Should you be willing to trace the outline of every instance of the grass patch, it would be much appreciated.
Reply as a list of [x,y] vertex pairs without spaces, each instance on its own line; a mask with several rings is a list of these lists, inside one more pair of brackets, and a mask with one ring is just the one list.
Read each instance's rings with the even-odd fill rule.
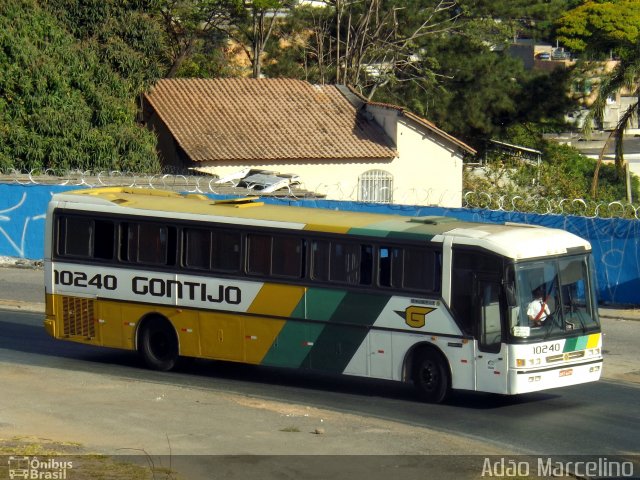
[[295,433],[299,433],[300,431],[301,430],[297,427],[293,426],[289,426],[279,430],[282,432]]
[[[37,460],[45,463],[51,460],[55,460],[61,464],[70,464],[71,468],[67,469],[66,478],[71,478],[79,480],[157,480],[161,479],[180,480],[175,472],[167,468],[155,466],[150,457],[146,456],[146,466],[119,460],[117,456],[100,455],[87,452],[80,444],[67,442],[58,442],[48,439],[25,437],[14,437],[10,439],[0,439],[0,457],[4,457],[4,461],[0,461],[0,478],[9,478],[9,460],[11,456],[20,459],[28,457],[27,461],[17,465],[23,466],[28,462]],[[37,470],[41,472],[59,472],[56,467],[50,468],[44,467]],[[145,454],[140,454],[141,460],[145,461]]]

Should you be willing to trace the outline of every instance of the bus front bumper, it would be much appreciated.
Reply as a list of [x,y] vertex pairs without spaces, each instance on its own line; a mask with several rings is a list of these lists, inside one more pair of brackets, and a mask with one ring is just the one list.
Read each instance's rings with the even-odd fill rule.
[[584,362],[537,369],[514,369],[510,371],[509,380],[509,394],[517,394],[538,391],[596,381],[600,379],[604,361],[600,358]]

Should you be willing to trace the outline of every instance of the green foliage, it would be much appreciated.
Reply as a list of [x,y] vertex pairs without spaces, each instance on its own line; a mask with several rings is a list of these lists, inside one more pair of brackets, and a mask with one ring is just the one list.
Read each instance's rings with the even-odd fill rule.
[[526,38],[546,39],[551,38],[554,21],[567,10],[581,3],[581,0],[548,0],[544,1],[530,0],[461,0],[461,3],[468,15],[474,18],[499,19],[499,26],[504,29],[509,28],[512,33],[511,38],[518,36]]
[[335,25],[334,9],[299,6],[291,11],[279,26],[278,41],[273,41],[266,44],[266,49],[268,61],[263,65],[263,73],[268,77],[274,78],[278,77],[303,79],[316,84],[332,83],[335,79],[335,64],[331,53],[324,43]]
[[516,100],[522,90],[522,83],[517,80],[523,77],[523,71],[521,63],[503,54],[490,51],[487,46],[470,42],[464,37],[457,36],[443,40],[434,41],[429,49],[432,56],[438,59],[439,63],[431,63],[430,67],[438,77],[433,76],[431,85],[426,88],[403,83],[379,90],[374,99],[402,104],[435,122],[440,128],[475,144],[482,144],[484,138],[495,136],[518,115],[519,108]]
[[160,23],[154,20],[149,13],[158,0],[47,0],[46,6],[82,44],[94,50],[101,60],[111,66],[113,70],[141,89],[161,77],[165,59],[165,34]]
[[[625,185],[617,180],[615,166],[610,163],[600,166],[600,189],[596,198],[592,197],[589,192],[597,161],[586,157],[573,147],[545,140],[542,136],[540,127],[532,124],[519,124],[508,129],[504,139],[507,143],[540,150],[542,154],[541,166],[515,159],[503,154],[487,153],[488,164],[484,175],[465,175],[465,190],[484,192],[498,196],[503,195],[529,197],[535,196],[550,199],[581,199],[602,202],[618,201],[626,197]],[[639,198],[640,188],[637,176],[632,179],[633,198]]]
[[565,13],[557,22],[557,28],[558,40],[574,51],[589,51],[593,54],[602,56],[610,53],[610,50],[620,51],[629,48],[634,48],[640,40],[640,3],[636,0],[622,0],[604,1],[597,0],[585,2],[581,5]]
[[211,52],[196,53],[184,59],[175,73],[174,78],[217,78],[241,76],[242,71],[233,67],[224,56],[221,51],[213,51]]
[[121,62],[121,67],[116,71],[112,68],[113,62],[105,63],[104,50],[95,47],[97,40],[79,41],[62,26],[58,19],[34,0],[8,0],[0,4],[0,96],[3,100],[0,106],[0,166],[24,170],[67,169],[95,170],[112,169],[143,171],[156,171],[159,167],[155,149],[155,136],[135,123],[137,108],[135,98],[144,82],[140,75],[141,68],[129,57]]
[[213,53],[214,49],[221,53],[226,38],[232,25],[236,22],[243,22],[247,15],[242,0],[154,0],[149,8],[151,15],[150,22],[154,22],[163,29],[166,39],[166,59],[167,63],[165,73],[167,77],[184,76],[191,72],[203,74],[212,71],[216,71],[220,68],[216,63],[217,56]]
[[[593,76],[600,76],[596,98],[590,107],[590,111],[585,120],[584,130],[588,132],[593,128],[594,120],[602,122],[609,97],[625,91],[636,99],[640,97],[640,2],[636,0],[593,1],[589,0],[568,12],[558,20],[558,30],[559,38],[574,50],[584,51],[594,58],[603,58],[614,53],[619,60],[611,72],[597,74],[590,72]],[[618,114],[617,125],[613,128],[612,136],[615,142],[615,160],[614,179],[623,184],[625,179],[623,155],[624,131],[633,124],[640,104],[636,101]],[[604,172],[596,171],[592,185],[592,195],[598,195],[598,183],[602,180],[599,188],[607,188],[609,184]]]

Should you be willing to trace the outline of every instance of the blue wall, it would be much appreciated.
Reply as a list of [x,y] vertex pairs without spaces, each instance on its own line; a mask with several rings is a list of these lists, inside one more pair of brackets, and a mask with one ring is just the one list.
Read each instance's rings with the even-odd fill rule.
[[0,256],[33,259],[42,259],[44,251],[44,227],[47,204],[53,193],[71,189],[76,187],[29,185],[9,184],[11,185],[0,185]]
[[[265,199],[270,203],[378,213],[391,213],[405,215],[447,215],[463,220],[493,223],[514,222],[532,224],[564,229],[580,236],[591,242],[596,263],[599,297],[601,302],[616,304],[640,304],[640,221],[619,219],[596,219],[572,216],[530,214],[476,209],[451,209],[436,207],[402,206],[319,200],[293,200]],[[38,260],[43,258],[44,246],[44,221],[47,204],[53,193],[81,188],[76,186],[58,186],[9,184],[0,186],[0,256]]]

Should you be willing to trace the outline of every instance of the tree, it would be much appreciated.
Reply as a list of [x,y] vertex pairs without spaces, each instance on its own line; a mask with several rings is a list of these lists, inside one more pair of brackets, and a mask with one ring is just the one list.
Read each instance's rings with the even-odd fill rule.
[[354,86],[369,98],[373,98],[378,89],[390,83],[422,82],[432,77],[430,69],[434,62],[431,54],[422,48],[427,38],[445,35],[454,28],[461,13],[457,1],[439,0],[427,2],[367,0],[363,2],[351,2],[334,0],[334,6],[336,13],[336,82]]
[[472,44],[465,37],[456,37],[440,47],[437,56],[442,64],[439,74],[440,83],[447,92],[438,98],[434,98],[434,110],[432,114],[440,121],[443,128],[479,143],[485,138],[495,136],[517,116],[518,106],[516,100],[522,90],[522,83],[518,81],[523,75],[522,67],[519,62],[503,54],[490,51],[482,45]]
[[[584,156],[574,147],[547,140],[542,136],[543,129],[538,125],[530,123],[518,123],[505,130],[504,134],[512,143],[540,150],[544,161],[538,166],[517,160],[512,157],[494,152],[488,153],[485,157],[488,161],[482,175],[465,174],[464,185],[465,190],[486,193],[496,198],[510,198],[510,202],[515,202],[519,199],[540,198],[556,203],[565,199],[573,199],[596,200],[587,193],[597,162]],[[604,165],[601,172],[602,182],[599,198],[603,202],[613,202],[624,196],[624,186],[615,181],[615,169],[613,165]],[[563,211],[569,212],[578,204],[573,202],[564,202]],[[525,200],[518,208],[536,208],[536,202],[529,203]],[[639,188],[638,178],[634,177],[631,185],[636,195]]]
[[58,19],[67,31],[71,33],[82,45],[97,53],[103,61],[127,80],[136,84],[135,88],[141,90],[163,76],[166,50],[165,35],[160,24],[154,20],[152,11],[156,0],[49,0],[40,3]]
[[580,4],[582,0],[459,0],[471,17],[477,19],[488,19],[497,20],[502,28],[511,30],[511,39],[520,37],[547,40],[552,37],[554,23],[564,12]]
[[[285,49],[289,62],[296,58],[305,77],[323,83],[327,82],[350,85],[369,98],[373,98],[377,89],[389,84],[430,81],[430,67],[433,57],[421,47],[426,37],[441,35],[455,26],[459,13],[456,1],[434,0],[430,1],[370,0],[324,0],[325,8],[298,7],[294,9],[283,24],[280,31],[287,38],[289,47]],[[280,66],[269,70],[283,71]],[[276,61],[282,56],[279,52]]]
[[[72,23],[69,17],[61,17],[54,4],[48,4],[54,13],[44,8],[35,0],[6,0],[0,3],[0,116],[0,165],[25,170],[66,169],[159,171],[159,164],[155,149],[156,140],[154,134],[135,123],[137,108],[135,100],[146,78],[141,76],[145,70],[137,51],[133,48],[129,57],[109,56],[97,40],[95,31],[80,33],[82,29],[66,29]],[[134,25],[121,18],[111,20],[116,23]],[[129,59],[123,63],[115,62],[116,58]],[[84,37],[81,42],[74,34]]]
[[218,44],[228,38],[230,26],[245,14],[242,0],[156,0],[157,4],[154,9],[161,18],[168,36],[169,52],[169,66],[166,76],[171,77],[177,76],[184,62],[206,52],[211,44]]
[[[619,58],[619,62],[611,72],[602,76],[596,99],[593,103],[585,123],[585,130],[590,131],[593,127],[593,120],[602,120],[607,99],[624,88],[637,99],[640,95],[640,2],[636,0],[615,0],[613,1],[587,1],[578,7],[568,12],[558,20],[558,29],[559,39],[573,50],[583,52],[596,58],[601,58],[612,54]],[[611,141],[615,141],[615,157],[616,175],[619,180],[625,179],[625,163],[623,153],[624,132],[638,116],[639,101],[636,101],[623,113],[607,141],[600,155],[597,168],[594,174],[591,188],[593,197],[597,195],[599,169],[605,150]],[[631,196],[628,191],[629,201]]]
[[282,18],[295,4],[295,0],[249,0],[244,2],[248,15],[237,18],[230,34],[242,48],[250,62],[252,67],[252,78],[261,78],[265,50],[270,39],[274,36],[274,32],[277,26],[282,23]]
[[522,64],[504,53],[491,51],[487,46],[461,35],[457,35],[444,39],[436,38],[426,47],[439,62],[430,64],[433,75],[429,83],[401,83],[389,86],[378,93],[376,100],[400,104],[433,121],[441,128],[482,150],[488,138],[500,136],[504,129],[522,117],[519,100],[524,97],[523,89],[527,82]]

